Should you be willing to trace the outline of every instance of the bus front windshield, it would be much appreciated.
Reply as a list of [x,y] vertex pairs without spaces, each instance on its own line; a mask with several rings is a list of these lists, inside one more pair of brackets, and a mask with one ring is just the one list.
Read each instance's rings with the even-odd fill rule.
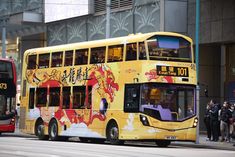
[[145,84],[141,85],[140,91],[141,97],[140,108],[141,112],[142,112],[157,119],[164,121],[181,121],[194,115],[195,115],[194,90],[193,86],[177,85],[171,85],[165,84],[167,85],[152,83],[147,83],[149,84]]
[[150,60],[159,60],[186,61],[191,62],[192,60],[192,55],[191,46],[190,42],[185,39],[181,37],[167,36],[156,36],[149,38],[147,41],[149,56]]

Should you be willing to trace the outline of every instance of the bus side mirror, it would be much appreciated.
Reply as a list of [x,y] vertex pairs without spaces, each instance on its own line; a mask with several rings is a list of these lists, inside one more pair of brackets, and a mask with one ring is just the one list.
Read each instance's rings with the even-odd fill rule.
[[207,87],[204,91],[206,97],[208,97],[208,90]]

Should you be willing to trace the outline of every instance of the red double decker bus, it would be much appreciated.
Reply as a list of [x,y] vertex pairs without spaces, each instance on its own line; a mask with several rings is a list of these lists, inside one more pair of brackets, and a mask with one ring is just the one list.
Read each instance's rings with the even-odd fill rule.
[[15,130],[15,110],[16,92],[16,70],[15,66],[14,61],[10,59],[6,59],[0,58],[0,135],[4,132],[14,132]]

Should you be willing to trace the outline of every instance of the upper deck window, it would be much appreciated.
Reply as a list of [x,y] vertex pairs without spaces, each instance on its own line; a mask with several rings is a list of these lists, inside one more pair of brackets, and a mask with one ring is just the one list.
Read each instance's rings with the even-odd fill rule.
[[144,42],[140,42],[142,43],[139,43],[139,60],[146,60],[147,58],[146,54],[146,50]]
[[75,53],[75,65],[84,65],[88,63],[88,49],[83,49],[81,50],[76,50]]
[[132,44],[127,44],[126,47],[126,61],[136,60],[137,58],[137,44],[135,43],[130,43]]
[[73,62],[73,50],[69,50],[71,51],[65,51],[65,59],[64,66],[72,66]]
[[11,78],[12,80],[13,76],[12,63],[10,62],[1,61],[0,66],[0,78],[7,78],[5,79]]
[[123,60],[123,45],[116,45],[114,46],[109,46],[108,51],[108,62],[119,62]]
[[100,63],[104,63],[105,61],[105,47],[100,47],[98,48],[92,48],[91,51],[90,63],[93,64]]
[[62,65],[62,60],[63,52],[54,52],[56,53],[52,53],[52,60],[51,67],[61,67]]
[[36,67],[36,63],[37,55],[29,55],[28,58],[28,64],[27,69],[35,69]]
[[40,54],[39,57],[39,68],[48,68],[49,66],[50,54],[49,53],[47,54]]
[[149,53],[150,60],[166,60],[185,61],[191,61],[192,59],[191,50],[191,46],[189,41],[180,37],[166,36],[154,36],[147,40],[147,42]]

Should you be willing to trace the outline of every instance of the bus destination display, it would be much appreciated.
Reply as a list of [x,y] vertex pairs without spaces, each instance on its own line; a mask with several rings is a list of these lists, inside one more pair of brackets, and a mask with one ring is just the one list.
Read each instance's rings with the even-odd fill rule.
[[169,66],[165,66],[157,65],[156,70],[157,68],[157,75],[164,76],[169,76],[182,77],[186,77],[190,76],[187,74],[189,74],[188,69],[187,67],[179,67]]

